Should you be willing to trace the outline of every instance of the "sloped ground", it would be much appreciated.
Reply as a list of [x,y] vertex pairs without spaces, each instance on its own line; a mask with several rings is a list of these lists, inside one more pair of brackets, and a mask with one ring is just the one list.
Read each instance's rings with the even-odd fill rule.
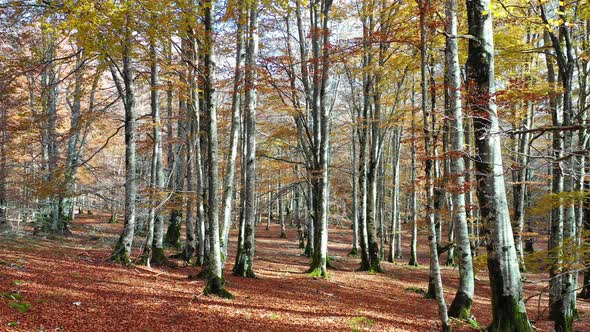
[[[29,236],[19,237],[4,235],[0,239],[0,331],[266,331],[434,331],[439,329],[436,303],[407,288],[427,288],[428,260],[426,243],[420,244],[420,268],[406,266],[408,252],[397,264],[383,263],[386,273],[377,275],[353,271],[358,265],[358,258],[347,258],[352,234],[349,229],[331,229],[329,250],[335,267],[329,280],[314,280],[306,274],[308,259],[301,256],[297,245],[295,229],[288,229],[288,239],[279,239],[280,231],[276,224],[267,232],[262,224],[257,230],[257,256],[254,264],[258,279],[244,279],[231,276],[234,252],[230,250],[230,261],[226,269],[227,289],[237,297],[234,301],[203,296],[204,281],[190,281],[186,276],[199,272],[198,267],[182,267],[181,261],[175,261],[177,268],[122,267],[105,261],[121,226],[106,224],[107,216],[83,216],[74,223],[72,237],[51,240]],[[485,273],[480,273],[476,282],[476,295],[473,312],[482,327],[491,321],[489,290]],[[546,295],[542,298],[538,309],[538,295],[528,302],[529,316],[540,331],[551,331],[552,323],[546,320]],[[446,301],[451,303],[458,280],[457,271],[443,266]],[[576,324],[577,331],[590,331],[590,303],[579,301],[581,319]],[[526,282],[526,296],[538,294],[546,284],[542,282]],[[546,275],[526,275],[529,281],[542,280]],[[457,330],[474,330],[465,324],[454,323]]]

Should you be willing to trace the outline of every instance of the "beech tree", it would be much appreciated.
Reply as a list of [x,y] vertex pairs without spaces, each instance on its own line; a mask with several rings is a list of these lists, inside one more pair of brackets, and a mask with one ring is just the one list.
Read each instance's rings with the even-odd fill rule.
[[243,143],[245,147],[245,165],[241,166],[246,168],[245,173],[245,199],[243,207],[244,221],[244,227],[243,234],[244,238],[243,247],[236,258],[236,263],[234,267],[234,274],[240,276],[252,278],[256,276],[253,271],[253,265],[255,249],[256,207],[256,100],[256,71],[257,67],[256,65],[258,49],[258,2],[254,1],[248,8],[248,33],[245,64],[245,78],[244,119],[245,139]]
[[503,174],[501,146],[495,96],[496,88],[494,66],[494,45],[492,16],[488,10],[490,2],[486,0],[467,0],[468,32],[474,38],[469,40],[467,67],[467,81],[468,95],[465,106],[472,112],[476,140],[475,147],[477,158],[475,164],[478,182],[477,193],[482,223],[486,228],[487,262],[491,287],[493,305],[492,309],[493,319],[490,329],[502,331],[532,331],[533,329],[528,319],[524,302],[522,285],[508,208]]

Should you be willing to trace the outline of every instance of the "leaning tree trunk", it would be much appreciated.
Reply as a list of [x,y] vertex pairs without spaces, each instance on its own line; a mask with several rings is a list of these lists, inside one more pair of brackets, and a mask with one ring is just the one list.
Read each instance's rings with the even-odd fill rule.
[[226,163],[225,175],[223,183],[222,214],[223,227],[222,232],[222,246],[223,262],[227,261],[227,251],[229,243],[229,234],[232,223],[232,209],[235,183],[236,160],[239,142],[239,133],[241,116],[240,115],[240,97],[243,86],[243,63],[244,25],[244,8],[239,4],[239,14],[237,20],[236,61],[234,73],[234,82],[231,107],[232,113],[229,148]]
[[493,319],[489,331],[534,331],[527,316],[523,295],[522,284],[514,242],[505,189],[499,123],[496,111],[495,99],[494,52],[492,16],[488,11],[490,4],[490,0],[467,0],[468,33],[475,38],[469,40],[467,67],[468,91],[467,104],[474,116],[474,127],[476,138],[476,165],[478,185],[477,190],[482,223],[486,228],[487,262],[491,286]]

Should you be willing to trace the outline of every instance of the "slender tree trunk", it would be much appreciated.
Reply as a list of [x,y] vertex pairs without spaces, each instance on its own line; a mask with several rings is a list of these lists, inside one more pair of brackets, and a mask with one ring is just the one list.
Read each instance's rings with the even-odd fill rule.
[[[152,185],[154,195],[160,192],[164,189],[164,176],[163,169],[162,146],[161,121],[159,102],[159,84],[160,86],[157,52],[155,42],[152,42],[150,46],[151,64],[151,80],[150,84],[151,90],[151,104],[153,127],[154,145],[153,154],[153,161],[152,166],[154,167]],[[163,217],[155,206],[151,206],[150,209],[153,216],[154,230],[154,240],[151,255],[151,263],[156,266],[169,263],[164,253],[163,242],[163,234],[164,222]],[[159,204],[158,200],[151,200],[153,205]]]
[[[247,147],[246,140],[248,128],[245,124],[245,114],[242,114],[244,118],[242,122],[244,124],[241,128],[240,139],[241,137],[241,144],[240,148],[241,156],[240,183],[240,200],[239,204],[240,208],[238,235],[236,243],[236,255],[234,267],[238,266],[238,261],[242,258],[244,247],[245,223],[246,212],[245,208],[246,196],[246,182],[247,174],[246,176],[247,166]],[[271,217],[272,206],[269,204],[269,221]]]
[[307,192],[308,192],[306,201],[308,214],[307,223],[307,242],[304,254],[307,257],[311,257],[315,249],[315,223],[314,219],[316,218],[314,214],[314,206],[313,201],[315,196],[313,195],[312,185],[308,183],[307,186]]
[[479,246],[478,232],[476,230],[476,225],[478,222],[476,219],[476,214],[473,208],[472,174],[472,164],[471,160],[473,143],[472,145],[472,122],[470,118],[464,118],[464,132],[465,150],[464,161],[465,169],[464,173],[465,175],[464,179],[465,187],[465,211],[468,224],[471,252],[473,257],[477,255],[477,249]]
[[[71,103],[68,102],[71,111],[70,120],[70,135],[68,139],[67,153],[64,174],[64,186],[65,191],[60,195],[59,202],[59,218],[66,223],[73,221],[75,215],[74,211],[76,180],[77,173],[80,156],[84,143],[80,144],[80,141],[85,141],[85,135],[81,137],[82,122],[81,119],[81,107],[82,91],[84,66],[83,59],[83,52],[81,51],[76,57],[76,65],[77,69],[74,75],[74,89]],[[93,97],[96,90],[97,80],[95,79],[92,86],[89,111],[92,111],[93,103]]]
[[246,52],[245,77],[245,106],[244,110],[245,118],[245,124],[247,133],[245,142],[246,146],[246,168],[245,199],[244,212],[245,216],[244,227],[244,242],[243,249],[237,259],[234,269],[234,275],[250,278],[256,277],[253,271],[253,266],[255,247],[256,211],[256,111],[257,76],[256,73],[257,67],[256,63],[258,51],[258,2],[254,1],[249,9],[248,45]]
[[357,159],[357,154],[356,141],[355,134],[356,130],[352,130],[352,134],[351,138],[352,144],[351,143],[352,161],[352,219],[353,240],[351,252],[348,254],[351,256],[358,256],[359,238],[359,219],[358,196],[358,192]]
[[417,238],[418,234],[417,229],[417,198],[416,175],[417,168],[416,161],[416,118],[415,95],[414,80],[412,86],[412,91],[411,132],[411,196],[410,213],[412,232],[410,248],[410,259],[408,264],[414,266],[418,266],[417,253]]
[[7,161],[8,139],[8,130],[7,132],[8,124],[7,109],[3,107],[0,110],[0,137],[2,141],[0,145],[0,227],[7,224],[8,207],[7,194],[8,183],[7,176],[8,172]]
[[[295,203],[294,212],[294,216],[296,220],[299,245],[299,249],[304,250],[305,248],[305,243],[303,225],[301,215],[302,217],[301,204],[301,189],[299,184],[297,184],[294,189],[294,205]],[[297,171],[295,173],[297,176]]]
[[392,199],[391,218],[390,238],[389,247],[389,254],[387,258],[388,262],[394,262],[395,258],[401,253],[396,252],[399,244],[396,239],[399,226],[398,227],[399,220],[400,178],[400,160],[402,128],[403,127],[399,126],[394,128],[392,138],[392,178],[391,201]]
[[[188,92],[186,95],[187,100],[186,139],[186,182],[187,190],[189,194],[186,199],[186,242],[183,252],[184,260],[188,263],[194,253],[197,258],[197,264],[203,264],[205,235],[202,226],[204,223],[203,218],[201,174],[200,128],[199,95],[196,80],[197,74],[193,66],[187,66],[188,76]],[[186,55],[187,59],[193,64],[197,64],[197,46],[192,29],[189,29],[189,35],[186,41],[187,50]],[[196,203],[197,220],[194,219],[195,213],[194,209]]]
[[[514,226],[516,228],[515,241],[516,250],[521,271],[526,271],[524,259],[523,238],[522,233],[524,232],[526,199],[527,189],[526,183],[527,179],[527,166],[528,162],[530,133],[524,133],[519,135],[518,139],[517,168],[514,178],[516,182],[513,187],[514,219],[515,219]],[[524,129],[530,129],[532,125],[533,107],[532,102],[529,102],[527,108],[527,113],[523,123]]]
[[[561,273],[563,242],[563,220],[564,212],[562,203],[558,202],[558,205],[551,211],[550,226],[550,237],[548,243],[549,254],[551,261],[549,289],[550,301],[550,316],[555,318],[559,316],[560,309],[559,301],[561,290]],[[554,161],[552,165],[551,179],[552,193],[557,195],[563,192],[563,176],[562,172],[563,162],[558,161],[563,157],[564,143],[561,133],[553,133],[552,145]],[[551,111],[553,126],[559,126],[563,125],[563,111],[559,104],[558,98],[552,97],[549,101],[549,106]],[[555,89],[557,88],[556,83],[556,77],[553,57],[554,55],[550,48],[545,51],[547,66],[548,83]],[[544,41],[548,45],[551,41],[548,32],[545,32]]]
[[[576,260],[576,255],[564,255],[566,247],[575,247],[576,239],[575,202],[570,199],[561,199],[559,202],[562,210],[562,216],[552,226],[552,232],[556,227],[560,228],[552,244],[556,247],[557,263],[552,272],[563,272],[560,276],[550,280],[560,279],[550,285],[550,316],[555,322],[555,331],[570,331],[573,327],[573,320],[577,314],[576,305],[576,283],[575,272],[569,271]],[[562,91],[562,126],[568,126],[574,124],[573,93],[573,79],[576,66],[572,37],[572,33],[566,22],[565,12],[567,11],[565,4],[561,1],[557,13],[560,22],[558,36],[553,31],[545,30],[551,41],[558,69]],[[553,186],[555,190],[559,185],[563,185],[562,190],[554,193],[571,193],[574,189],[574,157],[570,156],[561,160],[557,165],[560,169],[554,169],[563,182]],[[567,156],[574,151],[573,131],[554,132],[554,143],[559,143],[561,150],[561,155]],[[545,12],[544,5],[541,5],[541,13],[544,23],[548,22]],[[559,267],[559,262],[568,267],[564,270]],[[561,142],[555,142],[558,138]]]
[[281,231],[280,238],[287,238],[285,224],[284,204],[284,200],[282,190],[281,176],[281,172],[279,169],[278,176],[278,195],[277,199],[279,207],[279,222]]
[[443,331],[450,331],[449,321],[447,313],[447,307],[445,302],[440,269],[438,258],[437,237],[435,215],[435,192],[434,183],[435,171],[434,167],[433,154],[435,147],[430,144],[434,143],[432,139],[434,134],[429,122],[430,115],[427,107],[428,97],[427,62],[427,43],[426,18],[430,11],[430,1],[426,0],[419,1],[420,13],[421,56],[421,88],[422,110],[424,121],[424,142],[425,158],[424,163],[425,169],[426,191],[427,196],[426,203],[427,218],[430,232],[429,236],[430,252],[430,276],[434,285],[433,294],[437,301],[439,317],[441,321]]
[[273,177],[269,176],[269,182],[268,189],[269,193],[267,208],[267,221],[265,230],[268,231],[270,230],[270,226],[272,221],[273,213],[272,215],[273,204],[272,189],[273,191],[272,184],[272,178]]
[[229,233],[232,222],[232,210],[234,191],[234,184],[236,165],[236,158],[238,150],[238,146],[240,122],[240,97],[243,86],[243,66],[244,22],[244,9],[240,3],[239,14],[237,20],[236,61],[234,73],[234,82],[231,107],[232,111],[232,117],[229,147],[223,184],[223,205],[222,210],[223,230],[222,247],[223,261],[227,261],[227,251],[229,243]]
[[[583,201],[583,230],[585,235],[583,241],[586,246],[590,245],[590,196],[587,196]],[[579,297],[584,299],[590,298],[590,268],[587,267],[583,272],[584,279]],[[590,191],[590,179],[585,179],[584,188],[586,191]],[[584,255],[583,259],[583,263],[588,266],[590,262],[589,255]]]
[[[183,212],[182,214],[183,196],[177,193],[184,191],[187,161],[186,137],[190,136],[190,129],[188,124],[191,120],[191,111],[192,103],[197,103],[193,99],[192,95],[195,88],[194,75],[194,67],[196,64],[196,55],[194,31],[187,23],[181,42],[181,53],[182,69],[180,73],[180,81],[185,84],[180,90],[178,95],[179,103],[177,126],[177,137],[181,139],[185,139],[185,144],[178,142],[175,144],[169,143],[168,148],[173,155],[168,157],[170,172],[174,173],[174,181],[170,181],[169,189],[174,192],[168,228],[164,237],[163,228],[161,228],[164,243],[176,248],[180,248],[180,238]],[[156,238],[161,235],[159,225],[156,229]],[[172,137],[172,125],[169,121],[169,136]],[[169,116],[173,112],[169,109]],[[193,8],[187,9],[192,12]],[[176,151],[174,156],[174,146]]]
[[[205,264],[209,253],[207,244],[208,240],[206,231],[208,223],[208,216],[205,210],[206,194],[204,170],[205,166],[203,156],[203,146],[206,139],[202,137],[201,133],[206,130],[201,124],[202,111],[195,113],[193,124],[195,129],[194,142],[195,149],[194,154],[196,182],[195,184],[196,202],[196,224],[197,250],[196,254],[197,258],[197,263],[201,265]],[[195,102],[195,109],[202,110],[203,100],[197,90],[197,86],[191,85],[191,90],[193,91]],[[197,63],[198,59],[197,53],[195,49],[194,63]],[[196,45],[196,39],[191,38],[193,45]]]
[[361,265],[359,269],[365,271],[369,269],[370,265],[368,249],[367,218],[367,171],[366,173],[367,160],[366,156],[367,150],[367,128],[368,124],[364,114],[358,116],[361,120],[360,129],[357,129],[359,138],[358,177],[359,199],[359,213],[358,218],[361,255]]
[[117,84],[117,89],[123,100],[125,112],[125,168],[126,172],[125,179],[125,217],[123,230],[119,239],[110,258],[114,262],[125,264],[129,264],[135,228],[137,187],[136,166],[136,121],[135,98],[133,82],[133,75],[134,73],[131,56],[131,49],[132,41],[131,30],[129,26],[131,18],[129,13],[126,18],[126,25],[124,29],[124,38],[122,47],[123,65],[122,76],[121,80],[112,65],[111,70],[113,74],[113,78]]
[[[197,237],[198,233],[197,228],[198,227],[194,217],[194,204],[198,198],[198,191],[196,194],[194,182],[195,178],[195,138],[198,134],[194,120],[198,113],[191,115],[188,120],[188,133],[186,141],[187,147],[186,152],[187,150],[187,177],[186,181],[188,194],[186,201],[186,239],[183,253],[183,257],[186,262],[189,262],[192,256],[197,250]],[[195,101],[191,101],[191,103],[195,103]]]
[[[470,318],[474,292],[474,278],[473,267],[466,209],[465,192],[466,185],[465,176],[466,171],[464,160],[466,154],[465,147],[463,116],[461,97],[461,79],[459,63],[458,42],[457,38],[448,38],[449,47],[448,62],[448,86],[450,117],[449,136],[452,137],[450,156],[452,184],[454,190],[452,191],[454,208],[453,214],[456,236],[457,259],[459,267],[459,287],[449,309],[449,316],[464,319]],[[457,11],[457,0],[447,0],[446,4],[447,22],[449,28],[448,33],[455,36],[458,32]]]

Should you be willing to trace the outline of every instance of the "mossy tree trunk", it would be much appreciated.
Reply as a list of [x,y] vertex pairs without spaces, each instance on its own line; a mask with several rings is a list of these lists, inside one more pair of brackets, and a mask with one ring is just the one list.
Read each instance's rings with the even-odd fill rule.
[[246,132],[244,144],[246,152],[246,164],[242,167],[246,167],[245,200],[243,208],[244,217],[244,240],[243,247],[236,259],[236,263],[233,271],[234,275],[250,278],[254,278],[255,274],[253,270],[255,247],[256,212],[257,208],[256,199],[256,112],[257,90],[256,86],[257,82],[256,64],[258,52],[258,1],[254,1],[248,8],[248,20],[247,43],[245,65],[245,84],[244,125]]
[[467,0],[468,33],[475,38],[469,40],[467,67],[468,92],[467,107],[472,113],[475,132],[476,166],[478,185],[477,192],[482,222],[486,230],[487,262],[491,286],[493,319],[489,331],[503,331],[528,332],[533,330],[527,316],[523,295],[522,284],[514,242],[505,188],[499,125],[495,104],[494,49],[492,19],[489,0]]
[[210,250],[207,265],[207,282],[204,293],[210,295],[214,295],[229,298],[234,297],[224,288],[224,282],[221,258],[219,222],[219,201],[218,186],[219,182],[218,165],[218,146],[217,123],[217,115],[214,94],[214,74],[215,70],[214,55],[215,38],[214,23],[214,3],[210,0],[205,0],[201,9],[203,13],[204,32],[202,52],[203,56],[203,100],[204,112],[207,116],[207,157],[208,190],[207,192],[208,204],[207,210],[208,214]]

